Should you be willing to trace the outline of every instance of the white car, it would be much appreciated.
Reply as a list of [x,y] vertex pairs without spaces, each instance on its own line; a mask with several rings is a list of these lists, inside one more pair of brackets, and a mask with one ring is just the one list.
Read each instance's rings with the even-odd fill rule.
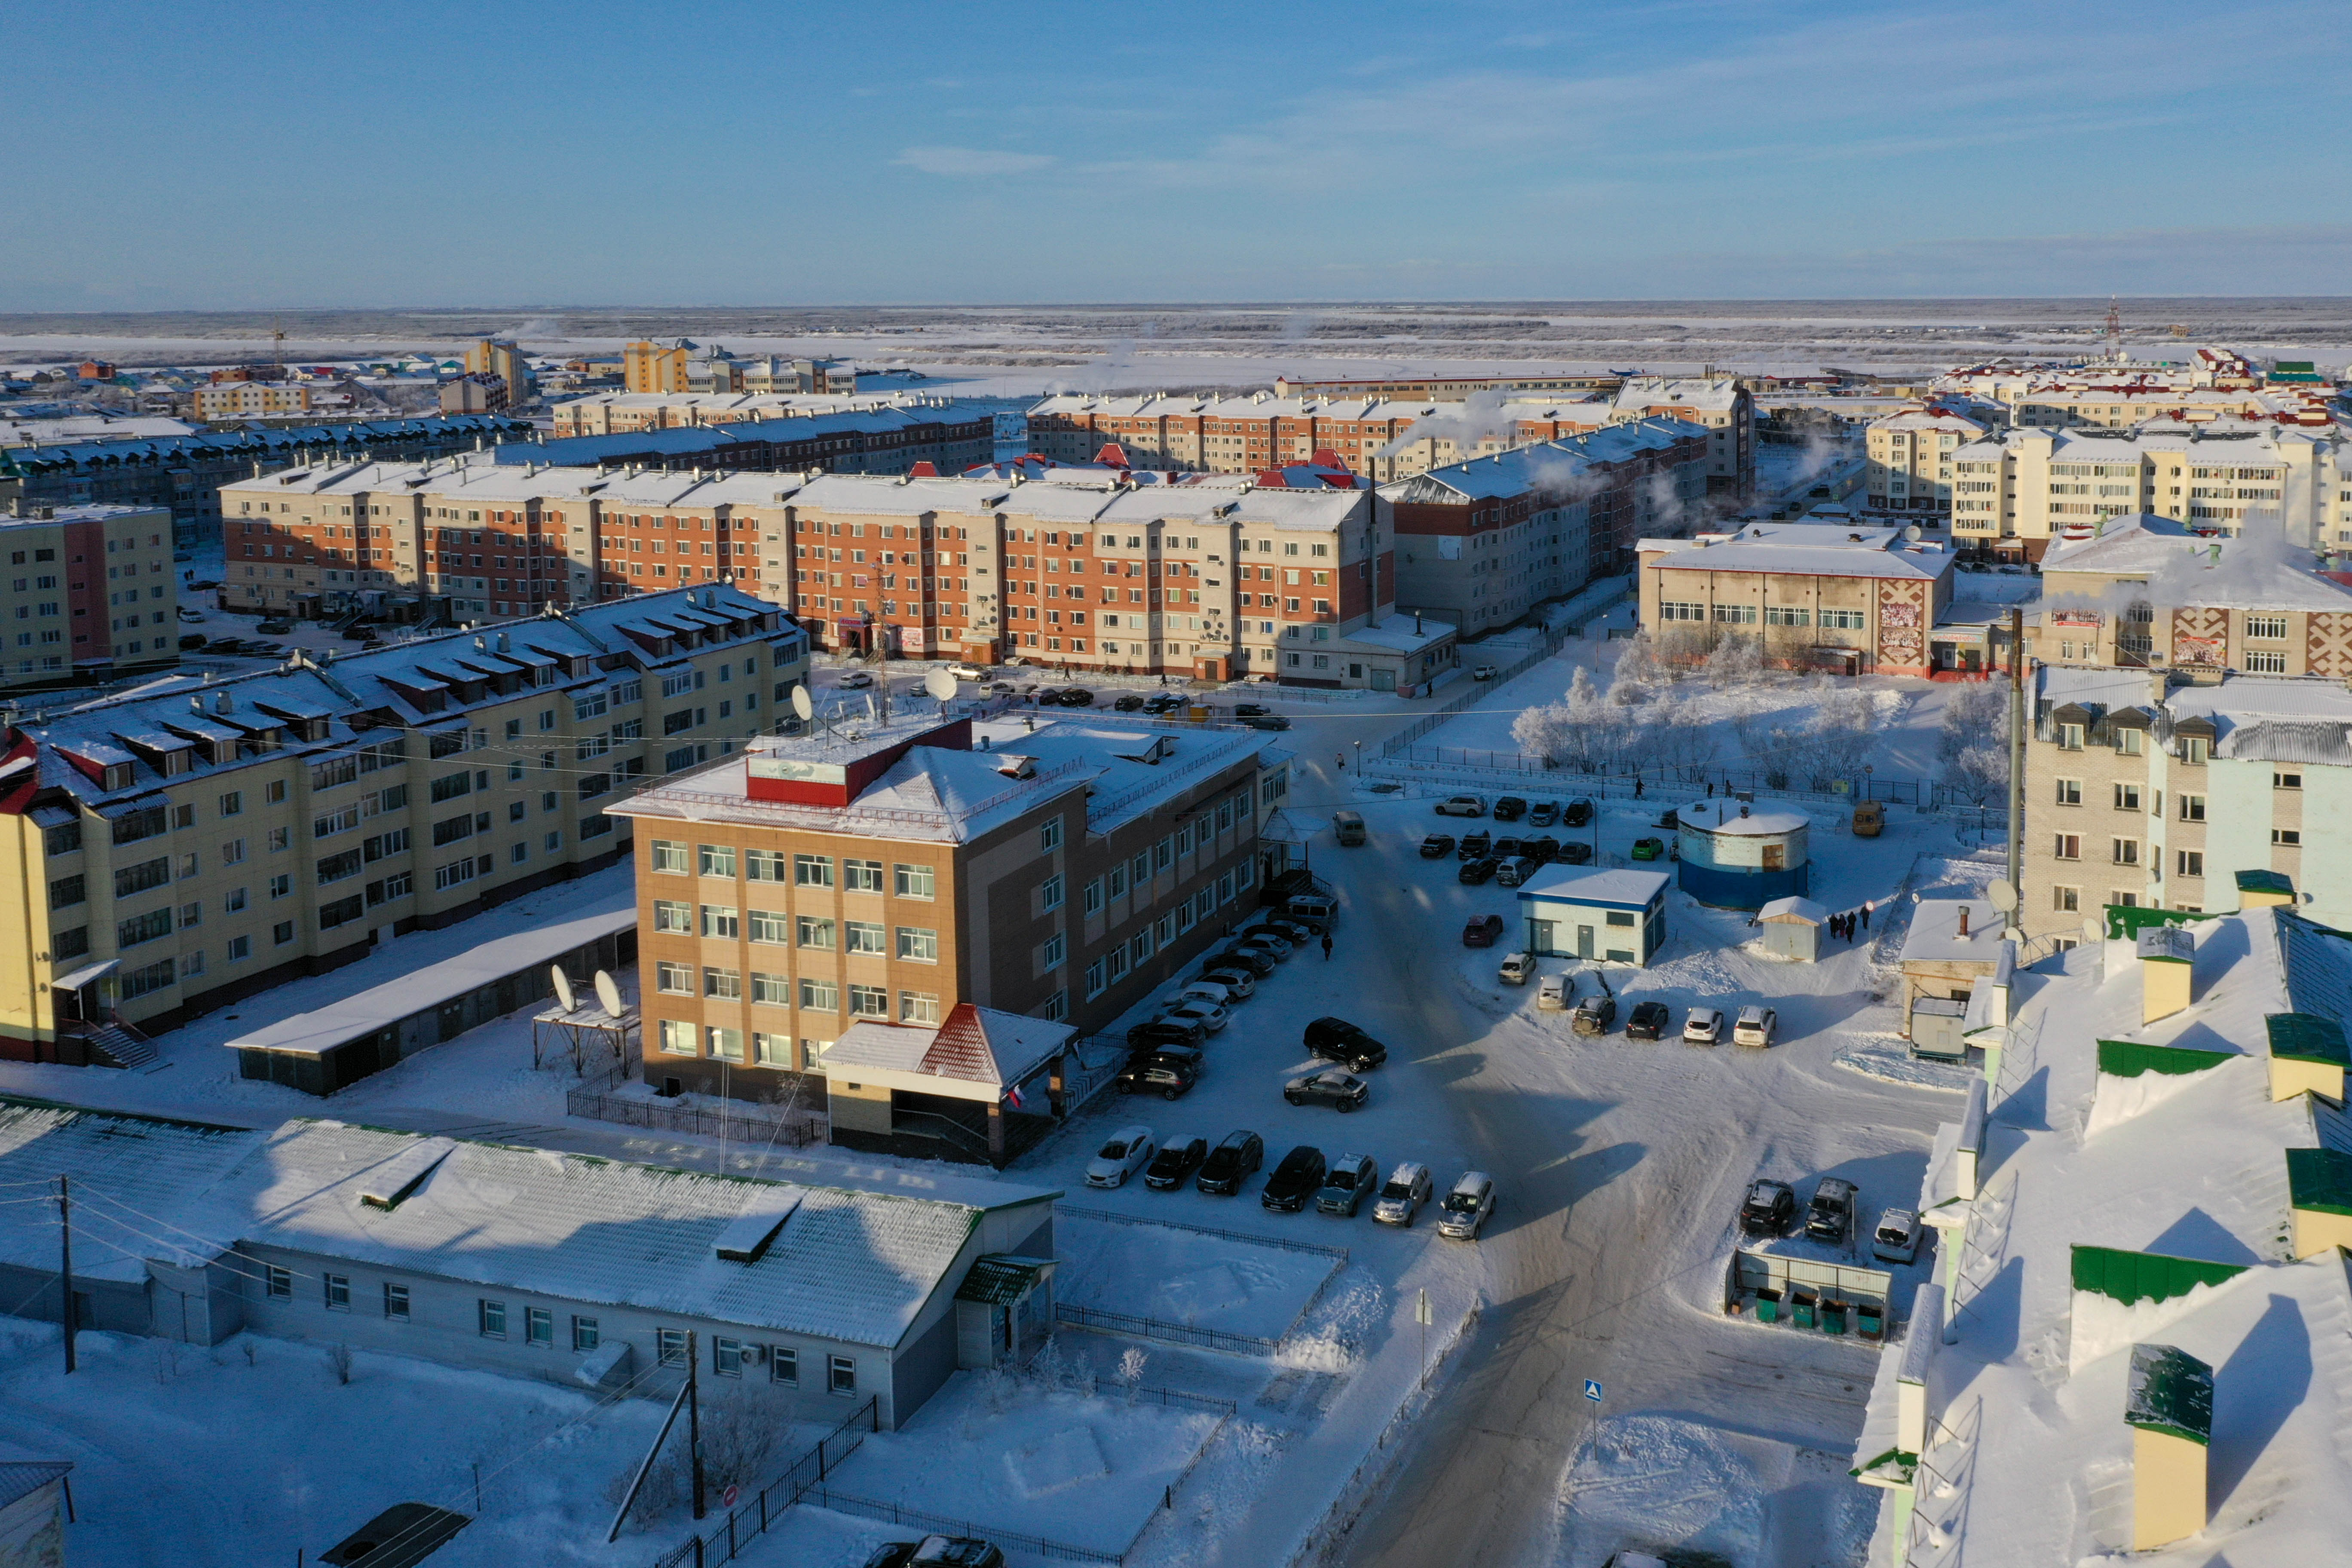
[[1433,1193],[1433,1179],[1426,1166],[1414,1162],[1403,1162],[1394,1166],[1376,1199],[1372,1215],[1377,1222],[1411,1227],[1420,1209],[1429,1202]]
[[1539,1011],[1568,1011],[1573,1004],[1575,993],[1572,974],[1553,974],[1541,977],[1539,984],[1538,1005]]
[[836,684],[843,689],[855,689],[869,688],[874,684],[874,678],[868,671],[854,670],[844,675]]
[[1199,997],[1180,997],[1176,1005],[1171,1006],[1160,1015],[1163,1019],[1198,1024],[1205,1033],[1213,1035],[1223,1031],[1230,1020],[1230,1016],[1221,1005]]
[[1499,966],[1498,978],[1503,984],[1523,986],[1535,971],[1536,966],[1533,955],[1526,952],[1516,952],[1507,956]]
[[1682,1037],[1685,1043],[1713,1045],[1720,1043],[1724,1023],[1724,1016],[1719,1010],[1709,1007],[1694,1007],[1688,1013]]
[[1229,1010],[1239,998],[1228,985],[1223,982],[1202,979],[1188,983],[1178,994],[1176,1002],[1198,1001]]
[[1494,1178],[1483,1173],[1473,1171],[1465,1173],[1451,1188],[1441,1207],[1440,1234],[1455,1239],[1477,1239],[1485,1223],[1493,1212],[1496,1201]]
[[1494,680],[1499,674],[1499,668],[1492,664],[1482,664],[1475,667],[1473,671],[1473,679],[1479,681]]
[[1139,1124],[1122,1128],[1112,1134],[1087,1166],[1085,1174],[1086,1184],[1092,1187],[1115,1188],[1122,1186],[1129,1176],[1146,1167],[1158,1151],[1153,1129]]
[[1733,1030],[1734,1044],[1767,1048],[1773,1043],[1777,1031],[1777,1014],[1774,1009],[1759,1005],[1752,1005],[1742,1008]]
[[1909,1263],[1916,1261],[1921,1242],[1921,1223],[1916,1212],[1889,1208],[1881,1215],[1873,1236],[1872,1252],[1875,1259],[1888,1262]]
[[1253,948],[1265,952],[1278,962],[1286,960],[1295,950],[1290,942],[1276,933],[1262,928],[1252,931],[1236,943],[1237,947]]
[[1204,968],[1198,983],[1216,984],[1225,989],[1232,1000],[1245,1000],[1254,994],[1256,988],[1256,977],[1246,966],[1236,963],[1222,964],[1213,962]]

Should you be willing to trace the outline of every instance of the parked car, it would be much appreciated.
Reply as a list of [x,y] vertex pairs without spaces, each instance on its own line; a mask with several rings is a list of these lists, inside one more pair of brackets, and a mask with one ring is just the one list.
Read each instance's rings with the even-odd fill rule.
[[1910,1210],[1889,1209],[1882,1214],[1873,1234],[1872,1253],[1876,1260],[1898,1263],[1911,1263],[1916,1261],[1921,1242],[1922,1227],[1918,1215]]
[[1132,1026],[1128,1032],[1127,1042],[1131,1049],[1153,1048],[1171,1044],[1197,1047],[1204,1042],[1206,1030],[1196,1023],[1163,1018]]
[[1360,1079],[1335,1068],[1290,1079],[1284,1084],[1285,1100],[1293,1106],[1328,1105],[1341,1112],[1351,1112],[1365,1104],[1369,1098],[1369,1086]]
[[1336,922],[1339,907],[1336,899],[1322,893],[1307,893],[1291,896],[1283,906],[1289,920],[1309,924],[1318,935]]
[[1160,1015],[1163,1020],[1180,1021],[1197,1024],[1208,1035],[1221,1034],[1231,1019],[1223,1005],[1202,999],[1181,999]]
[[1344,1153],[1328,1164],[1315,1204],[1318,1212],[1353,1218],[1362,1200],[1380,1184],[1377,1164],[1369,1155]]
[[1664,809],[1654,825],[1658,828],[1671,831],[1677,830],[1679,826],[1678,809],[1671,806]]
[[991,1542],[974,1538],[954,1538],[934,1535],[919,1542],[888,1542],[876,1549],[866,1560],[864,1568],[1003,1568],[1004,1559],[1001,1551]]
[[1493,842],[1489,851],[1496,859],[1505,861],[1520,857],[1526,853],[1523,840],[1516,837],[1497,837]]
[[1144,1185],[1150,1190],[1168,1191],[1181,1187],[1202,1165],[1209,1152],[1205,1137],[1174,1134],[1163,1144],[1144,1173]]
[[1491,947],[1500,937],[1505,928],[1504,921],[1500,914],[1490,913],[1470,917],[1465,922],[1462,934],[1463,946],[1476,948]]
[[[839,688],[848,689],[861,689],[873,687],[874,678],[869,672],[863,670],[852,670],[843,675],[836,683]],[[260,628],[265,633],[272,629],[266,625]]]
[[1286,716],[1276,714],[1265,714],[1240,718],[1238,723],[1255,730],[1275,731],[1286,731],[1292,727],[1292,721]]
[[1538,1006],[1541,1011],[1566,1011],[1574,1004],[1575,984],[1573,974],[1561,973],[1544,976],[1539,983]]
[[1670,1009],[1662,1002],[1651,1000],[1635,1005],[1628,1016],[1626,1033],[1628,1039],[1660,1040],[1669,1026],[1671,1018]]
[[184,605],[176,608],[176,616],[179,621],[186,623],[202,623],[205,617],[203,613]]
[[1532,857],[1523,855],[1498,863],[1496,879],[1499,885],[1513,888],[1520,887],[1541,870],[1543,862]]
[[205,647],[207,640],[202,633],[183,635],[178,640],[178,646],[181,651],[190,651]]
[[1543,835],[1525,841],[1522,853],[1542,864],[1547,864],[1559,858],[1561,846],[1560,840],[1554,836]]
[[1311,1021],[1303,1030],[1302,1044],[1312,1057],[1349,1065],[1360,1072],[1369,1071],[1384,1064],[1388,1054],[1386,1047],[1357,1025],[1335,1016],[1323,1016]]
[[1441,1207],[1440,1234],[1455,1239],[1477,1239],[1485,1223],[1491,1216],[1496,1202],[1494,1179],[1483,1173],[1473,1171],[1465,1173],[1451,1188]]
[[1551,801],[1540,801],[1531,804],[1527,820],[1531,826],[1549,826],[1559,819],[1560,809],[1559,803]]
[[1486,857],[1491,852],[1492,836],[1483,831],[1464,836],[1457,848],[1457,858],[1465,861]]
[[960,681],[982,682],[990,679],[992,671],[989,667],[975,664],[962,663],[947,666],[947,673]]
[[1061,695],[1061,689],[1049,686],[1028,689],[1027,692],[1033,703],[1041,706],[1058,705]]
[[1536,962],[1532,954],[1522,952],[1507,955],[1498,968],[1498,979],[1501,983],[1513,985],[1524,985],[1536,971]]
[[1480,664],[1473,668],[1473,679],[1479,681],[1486,681],[1496,679],[1499,674],[1499,668],[1492,664]]
[[1366,826],[1360,814],[1349,809],[1334,813],[1332,819],[1337,842],[1343,847],[1358,847],[1367,843]]
[[1579,866],[1590,863],[1592,858],[1592,848],[1589,844],[1579,840],[1569,840],[1560,845],[1557,858],[1563,863],[1571,866]]
[[1256,986],[1256,976],[1246,967],[1237,963],[1227,963],[1212,961],[1202,971],[1195,983],[1221,986],[1227,992],[1229,1002],[1245,1000],[1254,995]]
[[1212,956],[1210,963],[1216,967],[1239,966],[1260,977],[1270,974],[1278,962],[1273,953],[1265,948],[1244,942],[1237,942]]
[[1288,1152],[1267,1177],[1261,1194],[1262,1207],[1276,1212],[1297,1212],[1313,1197],[1321,1185],[1326,1173],[1325,1156],[1313,1146],[1299,1145]]
[[1664,842],[1654,837],[1646,837],[1635,840],[1632,847],[1631,858],[1639,861],[1653,861],[1660,858],[1664,853]]
[[1496,800],[1493,809],[1493,818],[1497,821],[1517,821],[1526,815],[1528,804],[1524,798],[1512,795],[1504,795]]
[[1717,1009],[1701,1006],[1689,1009],[1682,1035],[1683,1041],[1693,1044],[1714,1045],[1720,1043],[1724,1024],[1724,1015]]
[[1420,847],[1420,854],[1422,858],[1442,858],[1451,854],[1455,847],[1455,840],[1452,836],[1437,833],[1426,835]]
[[1108,1138],[1085,1170],[1085,1182],[1087,1186],[1115,1188],[1123,1185],[1129,1176],[1146,1167],[1158,1152],[1153,1130],[1147,1125],[1136,1124],[1118,1129]]
[[1793,1191],[1786,1183],[1760,1178],[1751,1182],[1739,1209],[1738,1221],[1741,1233],[1749,1237],[1776,1237],[1786,1234],[1795,1216],[1795,1198]]
[[1478,817],[1486,816],[1486,805],[1482,797],[1473,795],[1457,795],[1436,804],[1434,810],[1436,815]]
[[1571,1016],[1571,1027],[1578,1036],[1597,1037],[1605,1036],[1614,1026],[1617,1011],[1616,999],[1604,987],[1579,1000]]
[[1244,935],[1255,934],[1256,931],[1271,931],[1296,948],[1307,945],[1320,936],[1325,929],[1322,925],[1294,920],[1281,914],[1266,917],[1260,926]]
[[1167,1052],[1146,1052],[1131,1058],[1119,1071],[1115,1081],[1120,1095],[1156,1094],[1171,1101],[1182,1098],[1198,1081],[1198,1068]]
[[997,680],[990,683],[986,689],[988,695],[994,696],[1010,696],[1015,694],[1016,689],[1012,682],[1004,680]]
[[1775,1009],[1759,1005],[1752,1005],[1742,1008],[1733,1030],[1733,1040],[1737,1045],[1767,1047],[1774,1042],[1777,1031],[1777,1013]]
[[1295,945],[1278,933],[1263,926],[1245,933],[1237,942],[1236,946],[1264,952],[1279,963],[1286,960],[1295,952]]
[[1145,700],[1141,696],[1130,693],[1118,696],[1113,702],[1115,711],[1127,712],[1138,711],[1145,707]]
[[1859,1189],[1851,1182],[1833,1177],[1822,1178],[1807,1207],[1804,1225],[1807,1238],[1832,1246],[1845,1242],[1852,1227]]
[[1593,804],[1590,799],[1577,798],[1567,804],[1561,819],[1564,826],[1576,827],[1588,826],[1592,819],[1594,809]]
[[1433,1181],[1426,1166],[1413,1162],[1402,1162],[1392,1168],[1374,1204],[1373,1217],[1377,1222],[1410,1227],[1420,1211],[1433,1196]]
[[256,631],[264,637],[281,637],[290,635],[295,627],[290,620],[280,618],[265,618],[257,625]]
[[1233,988],[1220,982],[1204,979],[1196,979],[1186,983],[1177,994],[1176,1001],[1198,1000],[1228,1010],[1241,999]]
[[1483,885],[1493,879],[1499,868],[1499,862],[1491,858],[1480,858],[1465,862],[1458,870],[1457,880],[1464,885]]
[[1873,800],[1858,802],[1853,811],[1851,826],[1854,836],[1864,837],[1877,837],[1883,833],[1885,819],[1884,803]]
[[1264,1150],[1263,1139],[1253,1131],[1240,1130],[1227,1135],[1206,1158],[1194,1180],[1197,1190],[1212,1195],[1233,1195],[1238,1193],[1242,1180],[1261,1167]]
[[1160,692],[1148,698],[1143,704],[1145,711],[1155,714],[1163,714],[1186,705],[1184,698],[1172,693]]
[[1235,716],[1244,718],[1269,714],[1272,710],[1262,704],[1247,702],[1234,704],[1232,711]]
[[1071,687],[1061,692],[1057,700],[1060,705],[1076,708],[1092,706],[1096,700],[1096,695],[1091,689],[1081,687]]

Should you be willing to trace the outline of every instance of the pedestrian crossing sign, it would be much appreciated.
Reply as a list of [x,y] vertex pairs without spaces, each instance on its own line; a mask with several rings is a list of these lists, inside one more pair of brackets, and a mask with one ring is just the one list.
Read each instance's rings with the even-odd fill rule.
[[1584,1394],[1587,1399],[1596,1403],[1601,1402],[1603,1395],[1603,1385],[1599,1380],[1587,1379],[1584,1383]]

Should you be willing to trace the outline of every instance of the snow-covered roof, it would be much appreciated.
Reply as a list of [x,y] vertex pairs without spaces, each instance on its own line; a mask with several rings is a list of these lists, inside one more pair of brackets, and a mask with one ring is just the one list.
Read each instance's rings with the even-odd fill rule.
[[[2132,1447],[2125,1396],[2134,1345],[2171,1345],[2218,1369],[2211,1446],[2214,1479],[2206,1529],[2188,1542],[2134,1558],[2164,1565],[2333,1561],[2352,1531],[2352,1489],[2336,1433],[2352,1420],[2352,1363],[2325,1352],[2352,1319],[2346,1256],[2335,1247],[2300,1244],[2293,1163],[2352,1154],[2352,1130],[2337,1103],[2274,1076],[2274,1061],[2308,1062],[2291,1014],[2334,1025],[2352,1007],[2352,940],[2275,907],[2215,917],[2158,916],[2192,939],[2191,1000],[2185,1009],[2143,1024],[2144,963],[2134,942],[2094,943],[2063,955],[2060,973],[2029,973],[1986,1129],[1979,1195],[1961,1196],[1948,1177],[1956,1129],[1944,1128],[1923,1194],[1923,1208],[1939,1208],[1944,1244],[1962,1248],[1949,1330],[1906,1346],[1927,1388],[1929,1442],[1919,1462],[1951,1484],[1920,1487],[1913,1563],[2071,1562],[2126,1551],[2127,1510],[2084,1509],[2084,1498],[2128,1491]],[[1856,1468],[1909,1464],[1887,1449],[1886,1403],[1895,1392],[1880,1380]],[[2340,1034],[2325,1056],[2342,1060]]]
[[1707,412],[1727,413],[1734,409],[1744,393],[1737,378],[1700,379],[1696,378],[1636,377],[1627,379],[1615,394],[1614,405],[1620,409],[1652,409],[1671,405]]
[[1519,887],[1520,900],[1539,900],[1636,910],[1644,909],[1661,894],[1670,879],[1665,873],[1625,868],[1593,870],[1564,865],[1549,866]]
[[889,1088],[957,1095],[961,1087],[978,1091],[971,1097],[995,1100],[1006,1087],[1021,1083],[1066,1047],[1076,1032],[1072,1026],[959,1003],[936,1028],[862,1021],[853,1026],[822,1053],[827,1073],[845,1077],[853,1068],[864,1081]]
[[1825,906],[1802,896],[1790,896],[1767,901],[1759,910],[1758,919],[1767,921],[1798,921],[1819,925],[1829,920],[1830,912]]
[[1677,821],[1682,826],[1730,837],[1772,837],[1796,832],[1811,826],[1811,818],[1803,813],[1787,809],[1763,808],[1728,797],[1701,800],[1678,809]]
[[[149,1117],[104,1113],[37,1102],[0,1100],[0,1190],[16,1198],[56,1195],[58,1176],[70,1177],[75,1194],[76,1274],[110,1281],[137,1281],[145,1279],[147,1258],[191,1262],[209,1250],[198,1237],[183,1237],[144,1216],[170,1216],[193,1195],[209,1188],[257,1149],[262,1135],[251,1131]],[[0,1264],[47,1273],[59,1265],[58,1212],[55,1204],[16,1203],[0,1208]]]
[[1597,493],[1607,475],[1594,471],[1644,453],[1667,450],[1680,442],[1706,435],[1705,426],[1674,418],[1644,418],[1558,439],[1513,447],[1436,468],[1379,487],[1381,495],[1391,503],[1457,505],[1540,493],[1569,502]]
[[[1998,962],[2004,935],[2002,919],[1997,908],[1986,899],[1921,900],[1916,901],[1900,955],[1901,963],[1982,963],[1989,967]],[[1961,932],[1961,916],[1966,911],[1966,935]]]
[[1906,540],[1903,529],[1798,521],[1746,523],[1734,534],[1685,539],[1642,539],[1636,547],[1644,566],[1667,571],[1742,572],[1801,575],[1937,580],[1952,573],[1958,558],[1946,543]]
[[2084,590],[2069,579],[2126,577],[2147,580],[2151,593],[2174,605],[2235,608],[2352,611],[2352,589],[2317,574],[2307,552],[2280,552],[2275,542],[2194,535],[2183,522],[2155,514],[2105,520],[2093,538],[2055,541],[2042,563],[2045,601],[2055,603]]

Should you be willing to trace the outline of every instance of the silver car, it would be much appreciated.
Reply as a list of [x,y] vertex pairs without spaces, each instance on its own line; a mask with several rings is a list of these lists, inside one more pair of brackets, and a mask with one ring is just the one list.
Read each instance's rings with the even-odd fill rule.
[[1121,1187],[1129,1175],[1147,1167],[1157,1152],[1157,1141],[1150,1126],[1138,1124],[1125,1127],[1113,1133],[1084,1172],[1086,1184],[1092,1187]]
[[1483,1173],[1473,1171],[1465,1173],[1451,1188],[1441,1207],[1440,1234],[1454,1239],[1477,1239],[1496,1204],[1494,1178]]
[[1922,1224],[1915,1212],[1899,1209],[1888,1209],[1882,1214],[1874,1231],[1872,1245],[1873,1256],[1878,1260],[1897,1263],[1916,1262],[1921,1241]]
[[1433,1194],[1433,1181],[1426,1166],[1414,1162],[1403,1162],[1394,1166],[1376,1199],[1372,1215],[1377,1222],[1408,1227],[1412,1226],[1421,1208],[1430,1201]]

